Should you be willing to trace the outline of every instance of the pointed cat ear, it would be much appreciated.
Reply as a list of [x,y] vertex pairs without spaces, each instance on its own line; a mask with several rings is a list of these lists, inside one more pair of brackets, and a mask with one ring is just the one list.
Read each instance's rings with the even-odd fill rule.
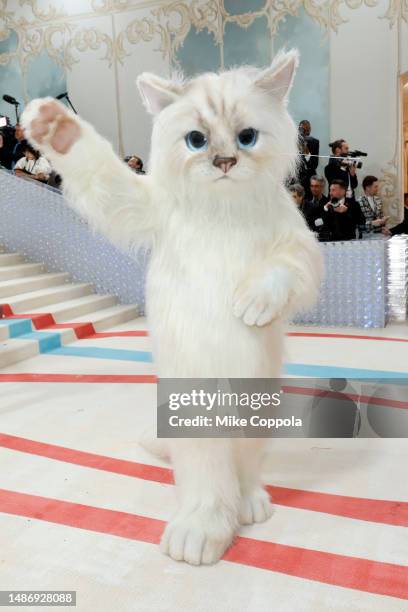
[[255,85],[273,96],[280,101],[285,101],[292,86],[296,70],[299,63],[299,53],[297,49],[293,49],[288,52],[280,52],[274,59],[271,66],[260,74],[255,81]]
[[172,103],[175,102],[181,93],[182,88],[180,84],[163,78],[150,73],[143,73],[137,77],[136,82],[144,104],[148,112],[155,115]]

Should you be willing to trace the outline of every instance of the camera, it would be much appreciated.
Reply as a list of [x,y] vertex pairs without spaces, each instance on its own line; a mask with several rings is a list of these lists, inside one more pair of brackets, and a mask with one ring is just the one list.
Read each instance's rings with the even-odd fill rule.
[[330,201],[328,202],[332,204],[333,209],[337,208],[340,204],[339,199],[335,197],[332,197]]
[[367,157],[367,153],[363,152],[359,150],[355,150],[353,151],[349,151],[348,156],[348,157],[341,160],[341,165],[347,167],[351,167],[353,166],[357,168],[357,169],[361,169],[363,164],[361,160],[355,158],[366,157]]

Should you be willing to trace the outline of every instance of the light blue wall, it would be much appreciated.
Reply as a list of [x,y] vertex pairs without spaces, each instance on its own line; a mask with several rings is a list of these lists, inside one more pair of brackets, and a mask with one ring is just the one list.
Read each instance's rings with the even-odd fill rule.
[[308,17],[302,8],[297,17],[289,16],[281,23],[276,36],[273,41],[275,50],[286,46],[286,48],[297,47],[300,52],[300,64],[290,97],[289,110],[297,123],[303,119],[308,119],[312,126],[312,135],[320,140],[320,154],[328,154],[329,130],[329,41],[315,21]]
[[[23,84],[21,74],[20,66],[17,59],[13,59],[5,65],[0,65],[0,114],[8,116],[14,124],[15,118],[15,112],[13,106],[3,101],[3,95],[7,94],[15,97],[18,101],[22,102],[24,98]],[[0,54],[7,53],[12,53],[16,51],[18,40],[16,33],[12,31],[8,38],[0,42]]]
[[[15,114],[14,107],[3,100],[3,95],[7,94],[17,99],[21,104],[19,108],[20,112],[23,110],[26,96],[28,100],[38,97],[49,96],[55,96],[66,91],[66,80],[64,71],[46,51],[42,51],[39,55],[35,56],[28,62],[25,83],[26,91],[24,91],[24,87],[21,67],[19,61],[15,58],[11,59],[6,65],[0,65],[0,114],[9,116],[13,124],[15,123]],[[8,38],[0,42],[0,54],[15,52],[17,47],[17,35],[13,30]]]

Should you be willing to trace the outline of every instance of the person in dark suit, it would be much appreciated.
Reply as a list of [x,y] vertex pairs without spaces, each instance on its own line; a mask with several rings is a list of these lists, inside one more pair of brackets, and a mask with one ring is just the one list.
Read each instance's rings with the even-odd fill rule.
[[296,183],[289,186],[289,191],[291,194],[294,202],[305,219],[311,230],[310,217],[312,206],[309,202],[305,200],[305,192],[303,187],[300,183]]
[[365,219],[360,207],[353,197],[346,197],[346,184],[339,179],[334,179],[330,185],[329,198],[328,202],[320,207],[319,214],[315,215],[314,223],[318,230],[320,240],[325,241],[343,241],[357,239],[357,230],[365,224]]
[[340,180],[346,183],[347,197],[354,197],[354,191],[358,185],[358,180],[355,165],[346,163],[344,159],[349,155],[349,144],[343,139],[339,139],[329,144],[332,150],[332,155],[324,170],[327,181],[330,186],[334,180]]
[[315,221],[321,217],[321,211],[323,206],[328,202],[329,198],[324,193],[326,182],[322,176],[315,175],[310,178],[310,187],[311,197],[307,200],[308,220],[309,226],[314,232],[318,232],[320,222],[316,227]]
[[13,143],[14,143],[12,133],[10,132],[11,128],[5,127],[0,129],[0,165],[6,169],[11,170],[12,166],[13,156],[12,157]]
[[319,155],[320,145],[319,140],[311,136],[311,123],[307,120],[302,120],[299,124],[299,138],[306,157],[302,159],[304,167],[301,178],[301,183],[305,189],[306,199],[310,199],[311,195],[310,188],[310,181],[312,176],[315,175],[319,162]]
[[328,202],[328,197],[324,194],[325,186],[325,179],[321,176],[313,175],[310,180],[310,188],[311,196],[309,199],[309,201],[313,207],[317,207]]

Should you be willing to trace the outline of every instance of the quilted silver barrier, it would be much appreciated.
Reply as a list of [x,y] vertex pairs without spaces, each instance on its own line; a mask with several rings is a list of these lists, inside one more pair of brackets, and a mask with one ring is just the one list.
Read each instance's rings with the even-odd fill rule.
[[22,179],[5,170],[0,170],[0,242],[9,250],[21,252],[27,259],[43,263],[49,271],[64,271],[69,273],[75,282],[92,282],[98,293],[115,294],[121,303],[139,304],[139,312],[143,312],[145,276],[147,253],[142,250],[133,258],[112,245],[103,237],[91,231],[88,225],[68,206],[60,192],[45,185]]
[[387,319],[387,298],[386,275],[388,266],[387,255],[387,240],[382,238],[370,240],[356,240],[344,242],[328,242],[320,244],[323,253],[325,266],[325,277],[321,285],[318,302],[312,310],[296,317],[294,323],[313,324],[324,326],[348,326],[368,328],[384,327]]
[[408,292],[408,235],[393,236],[388,242],[388,266],[387,285],[389,312],[390,319],[398,321],[404,321],[407,316]]

